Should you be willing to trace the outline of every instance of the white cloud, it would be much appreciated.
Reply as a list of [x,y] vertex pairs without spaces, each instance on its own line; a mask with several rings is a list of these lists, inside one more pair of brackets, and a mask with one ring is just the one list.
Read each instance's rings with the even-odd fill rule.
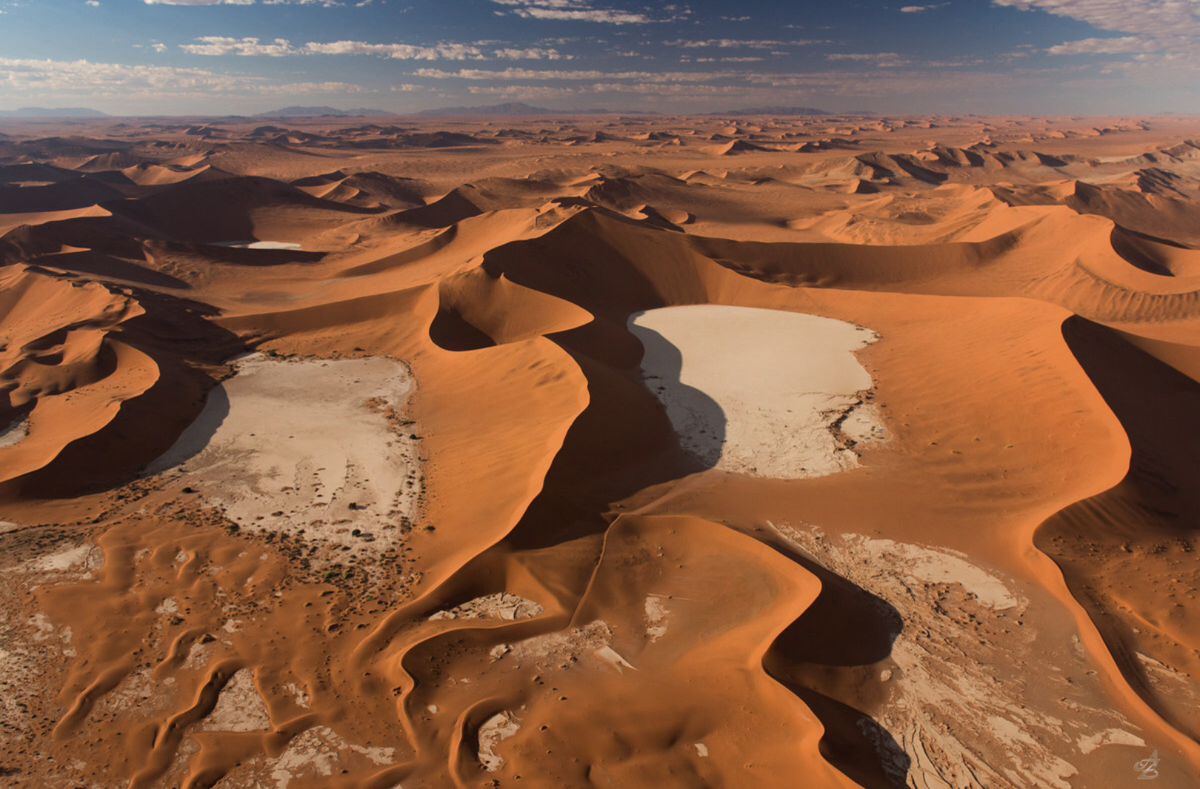
[[578,88],[542,86],[471,86],[467,88],[470,95],[497,96],[513,99],[536,99],[559,98],[574,95],[578,92]]
[[686,62],[707,63],[717,62],[734,63],[761,62],[766,59],[762,57],[723,57],[719,58],[709,57],[698,57],[693,59],[689,59],[685,56],[680,60]]
[[[195,6],[236,5],[254,5],[257,0],[143,0],[145,4],[154,5]],[[324,7],[336,7],[343,4],[339,0],[262,0],[264,5],[318,5]],[[371,0],[366,0],[357,5],[366,5]]]
[[485,60],[485,54],[475,45],[452,43],[442,43],[425,46],[402,44],[376,44],[358,41],[339,41],[328,43],[308,42],[291,54],[356,55],[375,55],[400,60]]
[[643,24],[656,21],[645,13],[625,11],[607,8],[594,8],[588,0],[492,0],[495,4],[510,7],[509,13],[525,18],[566,21],[585,21],[618,25],[631,24]]
[[492,54],[495,58],[505,60],[554,60],[573,59],[572,55],[564,55],[552,48],[526,47],[528,48],[503,48],[494,50]]
[[1192,35],[1200,34],[1200,19],[1195,2],[1191,0],[1094,0],[993,0],[994,5],[1016,8],[1025,11],[1041,10],[1056,15],[1084,21],[1100,29],[1134,33],[1149,33],[1165,35],[1174,33]]
[[737,75],[726,72],[660,72],[642,71],[608,72],[597,70],[556,70],[512,68],[501,70],[463,69],[452,71],[423,68],[414,72],[413,76],[432,79],[460,79],[476,81],[559,81],[582,80],[633,80],[647,83],[682,82],[695,82],[726,78]]
[[317,82],[283,83],[261,78],[221,74],[202,69],[179,68],[92,62],[87,60],[63,61],[0,57],[0,87],[8,95],[42,95],[138,98],[203,98],[218,95],[284,95],[314,93],[356,93],[365,91],[360,86],[339,82]]
[[744,96],[747,88],[743,85],[727,86],[700,84],[649,85],[636,82],[632,83],[597,83],[589,86],[581,92],[594,93],[622,93],[643,94],[679,100],[686,100],[725,95]]
[[98,7],[102,4],[97,0],[85,0],[85,5],[92,7]]
[[261,55],[278,57],[294,53],[286,39],[276,39],[271,43],[263,43],[257,38],[246,38],[238,39],[226,37],[207,36],[196,39],[202,43],[196,44],[179,45],[181,49],[191,54],[209,56],[232,55],[250,56]]
[[372,43],[359,41],[311,42],[294,46],[286,39],[278,38],[267,43],[255,37],[238,38],[218,36],[203,36],[194,40],[198,43],[180,45],[180,49],[193,55],[210,56],[267,56],[272,57],[318,55],[370,55],[400,60],[485,60],[489,59],[510,60],[570,60],[572,56],[563,54],[554,48],[538,47],[504,47],[485,51],[479,42],[474,44],[442,43],[423,46],[394,43]]
[[893,68],[908,65],[909,61],[899,54],[890,52],[880,53],[852,53],[830,54],[826,56],[829,61],[837,61],[870,62],[881,68]]
[[663,42],[667,46],[692,49],[697,48],[740,48],[771,49],[791,45],[805,45],[819,42],[807,41],[797,41],[789,42],[768,40],[716,39],[709,39],[705,40],[675,40]]
[[1097,55],[1124,56],[1105,65],[1101,73],[1117,74],[1141,71],[1147,74],[1154,68],[1164,69],[1160,75],[1171,73],[1186,74],[1200,70],[1200,0],[992,0],[994,5],[1013,8],[1023,11],[1039,11],[1084,22],[1100,30],[1119,32],[1127,35],[1107,38],[1097,37],[1065,42],[1045,50],[1050,55]]
[[1110,38],[1091,38],[1067,42],[1048,48],[1046,52],[1052,55],[1109,54],[1143,53],[1156,48],[1155,44],[1137,36]]
[[921,13],[943,7],[950,4],[948,2],[946,3],[928,5],[916,5],[904,6],[899,9],[901,13]]
[[144,0],[145,4],[155,5],[196,6],[227,5],[253,5],[255,0]]
[[166,44],[157,42],[150,45],[153,51],[157,53],[164,53],[168,51],[168,48]]

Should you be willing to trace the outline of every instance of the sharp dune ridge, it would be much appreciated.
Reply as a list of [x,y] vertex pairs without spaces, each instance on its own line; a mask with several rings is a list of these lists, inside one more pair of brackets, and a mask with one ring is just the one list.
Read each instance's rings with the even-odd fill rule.
[[1188,118],[550,117],[398,120],[388,125],[330,118],[175,123],[26,123],[0,146],[0,786],[93,787],[783,787],[1100,789],[1153,772],[1158,786],[1192,788],[1200,775],[1200,561],[1197,552],[1200,386],[1200,123]]

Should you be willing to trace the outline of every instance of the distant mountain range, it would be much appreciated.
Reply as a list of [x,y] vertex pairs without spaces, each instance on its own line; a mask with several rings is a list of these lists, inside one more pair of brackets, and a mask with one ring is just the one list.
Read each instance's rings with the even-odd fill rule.
[[712,113],[708,115],[729,116],[825,116],[834,114],[821,109],[810,107],[782,106],[768,106],[764,107],[756,107]]
[[[448,107],[425,110],[414,114],[426,117],[493,117],[597,115],[606,114],[637,115],[656,115],[660,113],[635,110],[616,111],[604,108],[570,109],[551,109],[517,102],[492,105]],[[341,117],[396,116],[401,114],[375,108],[352,108],[343,110],[327,106],[289,106],[251,116],[257,118]],[[27,107],[13,110],[0,110],[0,118],[94,118],[111,117],[105,113],[88,108],[54,108]],[[710,116],[826,116],[834,114],[818,108],[789,106],[765,106],[706,113]]]
[[324,117],[328,116],[339,117],[384,116],[396,115],[396,113],[374,108],[353,108],[345,110],[340,110],[336,108],[325,106],[308,107],[304,106],[290,106],[276,110],[260,113],[252,117],[269,118],[306,117]]
[[0,117],[21,118],[85,118],[110,117],[105,113],[88,108],[56,108],[26,107],[13,110],[0,110]]
[[460,116],[483,115],[510,116],[553,114],[552,110],[517,102],[483,106],[438,108],[421,111],[415,114],[422,116]]
[[[616,111],[602,108],[582,109],[551,109],[518,102],[493,105],[429,109],[416,114],[429,117],[475,116],[515,116],[612,114],[633,115],[654,115],[660,113],[632,110]],[[711,116],[826,116],[834,114],[814,107],[782,106],[765,106],[730,110],[719,112],[707,113]]]
[[643,111],[618,111],[602,108],[576,109],[550,109],[517,102],[482,106],[438,108],[415,113],[420,116],[435,117],[468,116],[520,116],[553,115],[565,116],[576,115],[611,114],[636,115],[656,114]]

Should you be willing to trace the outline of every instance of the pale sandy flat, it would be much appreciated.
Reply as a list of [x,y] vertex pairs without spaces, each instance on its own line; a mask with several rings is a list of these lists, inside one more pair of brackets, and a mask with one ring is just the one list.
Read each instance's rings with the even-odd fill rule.
[[279,361],[258,354],[238,361],[238,373],[211,393],[203,413],[167,453],[148,468],[149,473],[167,472],[178,476],[239,523],[268,530],[308,530],[339,541],[358,543],[349,535],[353,529],[374,534],[415,513],[419,482],[414,440],[390,427],[381,410],[387,406],[401,410],[414,384],[403,365],[385,358],[351,360]]
[[852,354],[877,338],[873,332],[843,321],[807,314],[722,305],[696,305],[647,311],[630,317],[630,327],[646,347],[642,367],[647,384],[663,403],[684,447],[715,468],[762,477],[793,478],[821,476],[857,466],[857,456],[833,431],[834,424],[854,414],[858,432],[866,437],[882,433],[872,413],[862,408],[860,393],[871,388],[871,377]]

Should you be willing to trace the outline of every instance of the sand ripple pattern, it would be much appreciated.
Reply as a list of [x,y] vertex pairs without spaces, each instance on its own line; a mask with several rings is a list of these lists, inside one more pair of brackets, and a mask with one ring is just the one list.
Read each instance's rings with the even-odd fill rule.
[[1200,771],[1197,612],[1200,503],[1200,134],[1190,120],[878,119],[634,118],[409,128],[368,125],[81,127],[70,137],[0,136],[0,784],[58,787],[730,787],[1100,789],[1154,771],[1158,787],[1190,789]]

